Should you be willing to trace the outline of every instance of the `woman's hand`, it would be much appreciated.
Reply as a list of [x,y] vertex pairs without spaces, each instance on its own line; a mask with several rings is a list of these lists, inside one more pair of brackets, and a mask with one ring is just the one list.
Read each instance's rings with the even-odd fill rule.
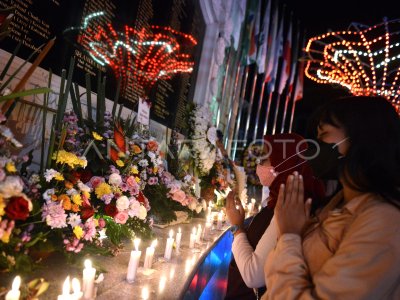
[[[245,214],[241,201],[237,201],[235,200],[236,196],[236,192],[232,191],[228,194],[228,195],[226,199],[226,214],[229,220],[232,225],[236,225],[240,227],[242,227],[244,223],[245,215]],[[238,209],[235,207],[238,206]]]
[[291,233],[301,235],[303,229],[310,216],[311,204],[311,198],[304,202],[304,185],[302,176],[295,172],[294,175],[290,175],[287,180],[286,186],[282,184],[280,187],[278,198],[275,210],[275,214],[280,234]]

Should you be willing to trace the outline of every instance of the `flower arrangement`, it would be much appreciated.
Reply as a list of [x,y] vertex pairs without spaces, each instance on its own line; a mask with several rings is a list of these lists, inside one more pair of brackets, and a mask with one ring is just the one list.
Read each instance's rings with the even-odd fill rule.
[[207,106],[199,106],[194,104],[193,106],[189,108],[189,138],[191,141],[191,148],[196,168],[199,176],[204,176],[208,174],[213,166],[216,158],[216,149],[215,145],[216,137],[216,128],[211,126],[211,112]]
[[245,172],[247,176],[247,182],[252,185],[259,186],[261,185],[258,177],[256,173],[257,159],[263,155],[263,149],[262,145],[257,145],[253,144],[248,147],[245,150],[243,154],[243,165]]

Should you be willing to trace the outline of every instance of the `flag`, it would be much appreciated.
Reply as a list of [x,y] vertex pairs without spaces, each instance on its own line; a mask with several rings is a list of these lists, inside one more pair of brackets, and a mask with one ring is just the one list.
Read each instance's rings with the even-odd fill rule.
[[255,40],[255,34],[257,29],[256,26],[257,13],[257,9],[259,5],[259,0],[249,0],[246,13],[245,24],[242,46],[242,64],[247,65],[251,63],[250,55],[251,55],[255,52],[256,54],[256,48],[257,48]]
[[297,79],[296,84],[295,92],[294,97],[294,101],[297,101],[303,98],[304,79],[305,63],[304,59],[299,62],[299,67]]
[[260,30],[261,10],[261,0],[255,0],[254,8],[255,6],[254,16],[254,20],[251,32],[250,39],[250,43],[248,55],[248,60],[247,64],[250,64],[256,62],[257,56],[257,51],[259,39]]
[[267,0],[266,8],[264,13],[263,22],[261,28],[261,30],[259,36],[259,46],[257,56],[258,73],[261,74],[265,72],[265,63],[267,52],[268,34],[270,25],[271,13],[271,4],[272,0]]
[[[288,94],[292,94],[295,80],[296,68],[299,57],[299,51],[300,37],[300,33],[299,29],[298,29],[296,35],[296,37],[293,43],[293,48],[292,55],[293,55],[292,59],[291,72],[288,84],[289,84],[289,87]],[[299,28],[299,23],[297,27],[298,28]]]
[[292,21],[290,20],[289,28],[287,34],[285,41],[285,44],[283,50],[283,58],[282,69],[279,82],[278,93],[282,94],[283,91],[290,76],[291,67],[291,63],[292,41]]
[[276,8],[273,19],[272,31],[269,36],[269,38],[271,45],[271,50],[270,54],[267,58],[267,69],[265,75],[265,81],[268,82],[268,89],[271,94],[274,91],[275,87],[276,78],[278,67],[279,58],[282,54],[283,48],[283,33],[284,15],[280,20],[278,27],[278,11]]
[[246,5],[246,0],[238,0],[233,2],[232,14],[233,26],[234,29],[232,33],[233,42],[233,46],[236,51],[238,49],[241,31],[244,19],[245,19]]

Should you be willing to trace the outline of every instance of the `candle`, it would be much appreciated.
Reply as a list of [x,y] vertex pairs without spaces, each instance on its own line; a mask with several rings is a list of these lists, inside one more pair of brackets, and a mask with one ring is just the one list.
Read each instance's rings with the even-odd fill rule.
[[146,253],[144,263],[144,268],[149,269],[151,269],[152,265],[153,258],[155,250],[155,248],[157,244],[157,240],[154,240],[150,246],[148,248],[147,246]]
[[72,286],[73,292],[72,299],[74,300],[78,300],[82,298],[83,293],[81,291],[80,281],[76,278],[73,278],[72,281]]
[[165,287],[167,279],[165,275],[161,276],[159,283],[159,292],[162,293]]
[[199,244],[201,243],[202,227],[199,223],[198,226],[196,236],[196,240],[195,242]]
[[71,300],[70,287],[70,278],[68,275],[66,279],[64,282],[62,290],[62,295],[58,295],[58,300]]
[[204,234],[203,239],[206,240],[208,239],[211,232],[212,223],[208,221],[207,221],[205,225],[204,232]]
[[142,290],[142,299],[146,300],[149,299],[149,291],[147,287],[144,287]]
[[140,239],[136,238],[133,240],[135,250],[131,251],[130,259],[129,261],[127,273],[127,280],[129,283],[133,283],[135,279],[139,263],[141,255],[141,251],[139,251],[139,249]]
[[196,238],[197,232],[196,233],[196,228],[194,227],[191,234],[190,235],[190,240],[189,247],[190,249],[194,248],[194,246]]
[[217,227],[218,230],[221,230],[222,228],[222,220],[223,216],[221,210],[218,214]]
[[12,285],[12,289],[6,294],[5,300],[19,300],[20,294],[20,290],[19,290],[21,282],[21,278],[20,276],[16,276],[13,281]]
[[93,299],[94,297],[94,282],[95,278],[96,270],[92,265],[92,264],[91,260],[87,259],[86,259],[84,263],[85,269],[84,267],[83,274],[83,290],[82,288],[83,294],[83,299]]
[[165,259],[170,260],[171,258],[173,246],[174,241],[173,234],[173,230],[171,229],[169,233],[169,238],[167,240],[164,256]]
[[262,206],[260,204],[258,207],[258,211],[260,212],[262,210]]
[[181,227],[180,229],[179,227],[178,232],[176,235],[176,250],[179,251],[180,247],[182,234],[181,231]]

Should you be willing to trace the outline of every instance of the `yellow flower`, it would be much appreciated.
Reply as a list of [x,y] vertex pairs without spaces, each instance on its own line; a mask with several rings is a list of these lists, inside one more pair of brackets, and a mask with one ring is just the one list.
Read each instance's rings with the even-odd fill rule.
[[131,173],[135,175],[138,174],[139,174],[139,172],[136,166],[133,166],[131,169]]
[[73,230],[73,232],[75,235],[77,239],[81,239],[83,236],[83,229],[79,226],[75,226]]
[[11,232],[5,231],[4,232],[0,240],[4,243],[6,244],[9,243]]
[[139,177],[135,177],[136,182],[139,183],[140,183],[140,178]]
[[17,171],[15,166],[13,162],[7,162],[5,167],[6,167],[7,172],[11,173],[15,173]]
[[153,171],[155,175],[158,171],[158,167],[154,167],[153,170]]
[[123,157],[122,158],[125,157],[125,153],[123,152],[118,152],[118,157],[121,157],[119,158]]
[[88,199],[90,199],[90,193],[87,191],[83,191],[82,194]]
[[81,206],[83,201],[82,200],[81,196],[78,194],[74,194],[73,196],[72,194],[72,199],[73,203],[78,204],[76,205]]
[[120,159],[116,160],[116,162],[117,166],[122,167],[124,166],[124,162],[121,160]]
[[112,193],[111,186],[106,183],[102,182],[104,183],[101,183],[96,187],[95,192],[98,199],[101,199],[104,195]]
[[64,179],[63,175],[61,173],[57,173],[54,177],[55,180],[59,181],[63,181]]
[[92,132],[92,136],[93,134],[94,139],[99,141],[103,140],[103,137],[97,133],[96,132]]
[[95,219],[93,220],[96,228],[97,226],[98,228],[99,224],[98,219]]
[[62,150],[54,152],[52,159],[57,161],[55,163],[66,164],[72,168],[80,167],[85,168],[87,164],[87,162],[86,158],[82,157],[78,157],[74,154],[66,151],[65,150]]
[[0,194],[0,222],[1,220],[1,215],[2,217],[5,213],[5,210],[4,210],[6,206],[4,199]]

